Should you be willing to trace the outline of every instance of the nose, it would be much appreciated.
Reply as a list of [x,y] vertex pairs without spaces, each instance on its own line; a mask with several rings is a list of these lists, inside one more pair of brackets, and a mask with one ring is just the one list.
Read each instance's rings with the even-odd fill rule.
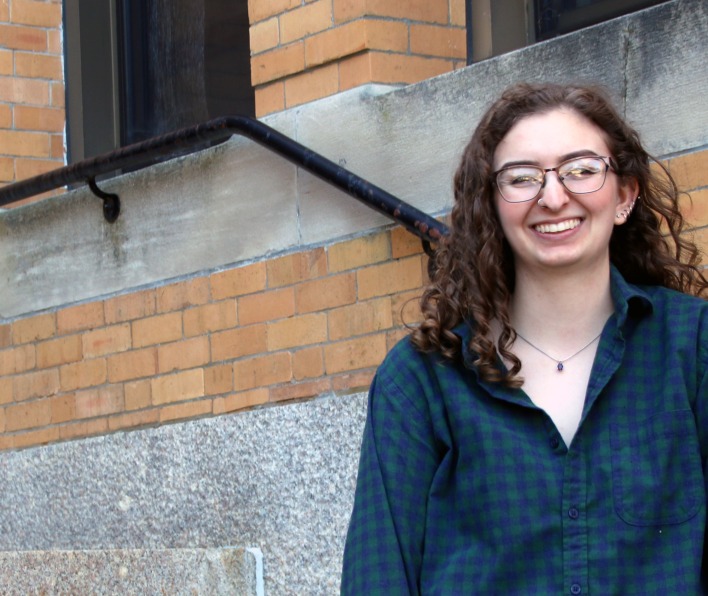
[[545,174],[544,181],[538,199],[543,199],[543,207],[555,211],[560,210],[569,200],[568,192],[559,179],[558,174],[555,170],[547,170]]

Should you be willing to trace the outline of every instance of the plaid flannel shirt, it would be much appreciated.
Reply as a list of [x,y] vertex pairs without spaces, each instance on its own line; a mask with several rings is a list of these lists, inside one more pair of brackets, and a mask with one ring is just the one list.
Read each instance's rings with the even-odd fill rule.
[[[661,288],[630,286],[613,267],[611,285],[615,311],[603,330],[587,391],[581,423],[568,449],[550,418],[523,391],[480,380],[466,351],[460,366],[416,351],[406,338],[393,349],[379,369],[371,387],[353,511],[346,542],[341,591],[352,595],[445,594],[622,594],[700,594],[707,590],[706,567],[702,562],[706,533],[706,495],[708,444],[708,302]],[[457,329],[466,346],[471,330],[464,324]]]

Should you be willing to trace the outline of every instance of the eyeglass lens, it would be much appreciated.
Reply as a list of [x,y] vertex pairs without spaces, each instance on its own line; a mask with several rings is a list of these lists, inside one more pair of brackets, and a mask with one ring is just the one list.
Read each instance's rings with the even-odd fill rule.
[[497,173],[497,186],[504,199],[510,202],[522,202],[534,199],[539,193],[545,182],[545,176],[551,171],[556,171],[560,182],[570,193],[581,194],[594,192],[600,189],[604,183],[608,166],[601,157],[580,157],[562,163],[555,168],[545,169],[530,165],[513,166],[502,170]]

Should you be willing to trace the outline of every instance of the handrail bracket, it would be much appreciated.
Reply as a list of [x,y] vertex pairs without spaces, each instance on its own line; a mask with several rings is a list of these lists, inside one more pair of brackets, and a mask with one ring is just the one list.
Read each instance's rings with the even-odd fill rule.
[[87,180],[88,185],[92,193],[97,197],[103,201],[103,215],[107,222],[113,223],[118,219],[121,208],[120,199],[118,195],[113,193],[108,193],[100,189],[97,185],[94,177],[89,177]]

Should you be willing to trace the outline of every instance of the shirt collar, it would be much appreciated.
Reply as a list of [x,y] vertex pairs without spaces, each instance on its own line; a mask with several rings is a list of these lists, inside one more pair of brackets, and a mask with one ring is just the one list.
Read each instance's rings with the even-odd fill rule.
[[[639,317],[649,315],[653,310],[653,302],[651,296],[641,287],[628,283],[615,266],[611,264],[610,277],[610,284],[611,296],[614,306],[618,328],[624,327],[629,315]],[[469,349],[469,342],[471,337],[473,322],[466,321],[453,328],[454,333],[462,339],[462,353],[465,366],[476,371],[472,363],[477,358]]]

